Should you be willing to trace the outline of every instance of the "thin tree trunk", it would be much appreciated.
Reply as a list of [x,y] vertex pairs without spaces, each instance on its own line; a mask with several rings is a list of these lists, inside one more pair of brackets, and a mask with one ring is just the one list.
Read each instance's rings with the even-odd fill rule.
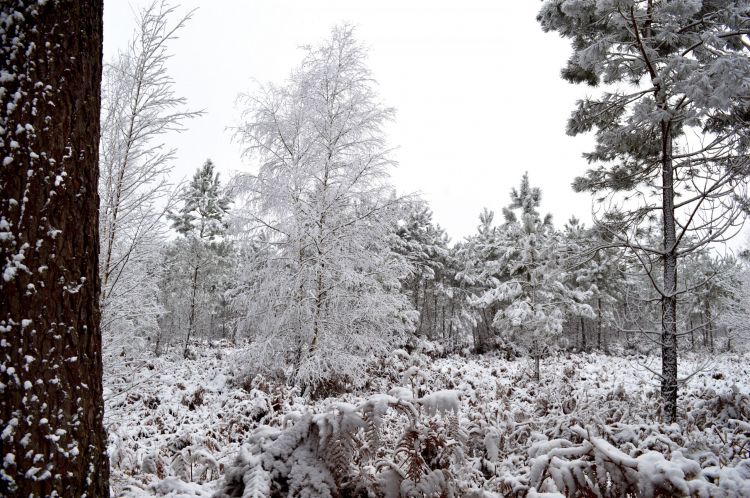
[[585,325],[584,318],[582,315],[580,318],[581,346],[581,348],[583,352],[587,352],[587,344],[586,340]]
[[445,299],[443,299],[443,303],[441,306],[441,315],[442,313],[441,322],[441,327],[442,337],[444,341],[447,339],[446,334],[446,327],[445,320],[446,312]]
[[729,352],[733,351],[732,350],[731,337],[731,328],[728,327],[727,330],[727,347],[726,351]]
[[[142,95],[143,79],[143,68],[139,66],[137,74],[137,82],[129,119],[125,150],[123,159],[119,166],[115,191],[115,199],[113,203],[107,207],[111,209],[111,219],[105,220],[107,248],[106,249],[102,289],[102,294],[101,299],[105,300],[107,297],[109,281],[112,273],[111,267],[114,244],[117,234],[117,225],[119,212],[121,205],[124,177],[130,160],[130,156],[133,143],[135,121],[140,104]],[[109,209],[106,210],[109,216]]]
[[[426,283],[422,285],[422,292],[423,296],[422,301],[422,309],[417,308],[419,311],[419,322],[417,330],[418,335],[421,335],[423,332],[423,322],[426,309],[427,300]],[[419,285],[417,288],[417,298],[419,291]]]
[[189,342],[194,328],[195,320],[196,299],[199,268],[198,264],[195,265],[192,280],[192,291],[190,309],[188,327],[188,329],[183,352],[183,357],[187,359],[189,351]]
[[707,301],[706,308],[707,329],[707,333],[708,347],[710,352],[714,353],[714,327],[712,310],[710,305]]
[[676,292],[677,278],[676,229],[674,209],[674,176],[672,160],[672,147],[671,126],[670,122],[662,122],[662,200],[663,222],[663,248],[665,253],[663,259],[663,276],[664,294],[662,298],[662,369],[661,390],[664,403],[666,419],[668,423],[674,422],[677,417],[677,300]]
[[692,313],[689,313],[689,323],[690,329],[691,347],[691,351],[695,351],[695,334],[693,318]]
[[603,309],[602,304],[602,300],[600,296],[597,300],[597,347],[601,352],[602,348],[602,325],[603,321],[602,314]]
[[0,425],[3,429],[1,452],[5,456],[0,483],[0,496],[77,496],[109,497],[109,467],[103,423],[102,366],[99,299],[98,164],[103,2],[92,0],[59,0],[53,3],[4,0],[0,5],[0,34],[4,42],[0,49],[4,77],[0,94],[0,157],[4,158],[0,173],[0,232],[0,274],[0,326],[2,337],[0,344]]
[[[321,321],[323,317],[323,311],[325,295],[323,276],[325,269],[325,263],[323,259],[324,233],[324,229],[327,223],[327,218],[325,208],[322,208],[318,222],[317,258],[318,256],[317,265],[315,307],[313,323],[313,335],[310,346],[309,354],[314,353],[317,348],[319,334],[321,327]],[[329,168],[332,157],[332,153],[329,149],[328,157],[325,166],[320,195],[325,200],[330,172]]]
[[222,339],[226,339],[226,327],[225,329],[226,321],[226,303],[222,301],[221,305],[222,309],[221,316]]
[[450,300],[450,311],[449,315],[450,317],[450,321],[448,327],[448,332],[451,342],[452,346],[452,350],[455,350],[456,342],[456,338],[453,332],[453,328],[454,306],[455,306],[453,297]]
[[[628,314],[629,312],[629,308],[627,303],[623,303],[623,315],[626,325],[630,325],[631,321]],[[630,327],[628,327],[625,332],[626,343],[629,348],[632,344],[632,339],[630,329]]]
[[314,353],[317,347],[318,337],[320,330],[322,317],[324,292],[323,287],[323,277],[322,273],[325,266],[321,262],[321,266],[317,276],[316,283],[317,290],[315,304],[315,313],[313,323],[313,335],[310,347],[310,353]]
[[435,288],[433,288],[433,318],[431,330],[430,335],[432,339],[434,339],[434,335],[438,330],[437,326],[438,312],[438,296]]

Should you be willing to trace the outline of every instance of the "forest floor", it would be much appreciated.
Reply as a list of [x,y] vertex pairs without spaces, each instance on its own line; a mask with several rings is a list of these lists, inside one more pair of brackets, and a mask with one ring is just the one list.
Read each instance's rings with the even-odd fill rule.
[[[357,404],[381,392],[403,399],[428,400],[433,392],[449,393],[437,407],[449,413],[424,413],[424,418],[451,417],[460,427],[463,463],[452,475],[461,475],[460,495],[489,496],[535,496],[533,492],[571,490],[582,483],[569,484],[586,454],[601,465],[631,465],[640,484],[643,497],[661,486],[673,486],[675,494],[750,496],[750,355],[728,354],[714,355],[707,365],[696,355],[681,358],[680,375],[684,377],[697,371],[680,391],[680,424],[665,425],[660,414],[658,383],[649,369],[659,371],[658,359],[641,356],[626,358],[596,354],[559,354],[544,361],[541,383],[532,382],[531,364],[526,358],[508,361],[496,355],[432,357],[400,350],[375,368],[364,390],[314,402],[304,399],[298,390],[257,378],[248,381],[243,375],[243,352],[224,343],[199,348],[195,360],[166,356],[116,362],[105,372],[105,423],[109,436],[113,496],[210,496],[220,488],[225,470],[233,466],[242,445],[258,427],[289,427],[305,412],[323,413],[343,403]],[[572,461],[554,448],[583,448]],[[385,431],[383,444],[398,437]]]

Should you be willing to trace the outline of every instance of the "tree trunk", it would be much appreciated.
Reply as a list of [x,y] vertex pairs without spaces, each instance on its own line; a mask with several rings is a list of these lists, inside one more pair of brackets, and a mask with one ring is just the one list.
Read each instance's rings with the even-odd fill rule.
[[[627,303],[623,303],[623,315],[626,325],[629,325],[633,321],[629,317],[629,307]],[[630,331],[630,327],[628,327],[625,332],[626,343],[628,347],[632,347],[632,334]]]
[[690,338],[691,340],[691,351],[695,351],[695,334],[693,318],[691,313],[689,313]]
[[580,318],[581,344],[581,350],[584,352],[588,351],[587,350],[587,345],[586,340],[585,325],[584,318],[582,315]]
[[661,300],[662,314],[662,370],[661,389],[667,423],[676,421],[677,405],[677,303],[676,289],[677,277],[676,230],[674,210],[674,179],[672,159],[672,143],[670,122],[662,122],[662,201],[663,223],[663,273],[664,293]]
[[443,298],[443,302],[441,306],[441,333],[443,341],[447,340],[445,323],[446,311],[445,301]]
[[602,314],[602,300],[600,296],[597,300],[597,347],[601,352],[602,348],[602,321],[603,323]]
[[706,305],[707,335],[708,347],[710,352],[714,352],[714,327],[712,310],[709,302]]
[[[422,300],[422,306],[421,310],[417,305],[417,311],[419,311],[419,321],[417,329],[417,335],[421,335],[423,332],[423,322],[426,309],[427,300],[426,281],[422,286],[423,299]],[[417,287],[417,303],[419,299],[419,284]]]
[[160,357],[160,349],[162,336],[163,332],[162,331],[160,326],[156,336],[154,351],[154,355],[158,357],[159,355]]
[[728,352],[732,352],[732,347],[731,338],[732,340],[731,333],[731,328],[728,327],[727,330],[727,346],[726,351]]
[[103,423],[102,368],[99,298],[98,177],[99,128],[102,39],[102,2],[93,0],[62,0],[47,3],[4,0],[0,9],[1,60],[4,92],[0,92],[0,191],[0,263],[3,276],[0,281],[0,424],[2,431],[3,470],[0,474],[0,496],[109,496],[109,467]]
[[222,312],[221,313],[221,321],[222,339],[226,339],[226,302],[222,300],[221,305]]
[[[325,266],[322,262],[316,278],[316,287],[315,310],[313,324],[313,335],[310,346],[309,353],[310,354],[314,353],[317,349],[318,337],[322,324],[324,299],[323,274]],[[319,249],[319,258],[322,258],[322,254]]]
[[486,353],[489,349],[489,342],[488,338],[490,337],[492,329],[492,325],[487,316],[487,311],[482,308],[481,313],[485,325],[484,329],[485,333],[482,333],[482,327],[480,326],[477,327],[478,335],[478,341],[475,345],[475,350],[479,353]]
[[183,354],[184,359],[188,357],[189,349],[189,343],[195,324],[195,317],[196,299],[199,264],[195,265],[192,280],[192,291],[188,327]]
[[453,352],[456,348],[457,341],[455,336],[453,332],[453,328],[454,306],[455,306],[454,302],[454,298],[450,297],[450,312],[449,314],[450,318],[450,322],[448,326],[448,334],[450,338],[451,345],[451,349]]
[[430,338],[433,339],[435,338],[435,335],[438,329],[437,327],[438,313],[438,297],[437,290],[433,283],[433,319],[431,328],[430,333]]

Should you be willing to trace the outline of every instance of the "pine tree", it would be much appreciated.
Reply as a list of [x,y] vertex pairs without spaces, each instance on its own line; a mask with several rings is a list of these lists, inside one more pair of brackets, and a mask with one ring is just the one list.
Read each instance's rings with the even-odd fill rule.
[[415,204],[404,204],[407,210],[396,231],[395,251],[404,256],[413,269],[407,278],[402,279],[406,288],[410,291],[413,306],[421,314],[415,331],[416,335],[424,335],[431,339],[435,339],[438,332],[445,334],[445,306],[448,305],[451,282],[453,276],[447,267],[449,254],[448,236],[440,226],[433,223],[431,210],[422,202]]
[[[717,337],[718,327],[726,311],[726,306],[735,290],[740,284],[738,278],[740,268],[733,256],[722,257],[712,253],[711,249],[707,248],[692,254],[689,258],[683,259],[682,264],[685,282],[683,287],[693,289],[684,305],[688,323],[687,328],[681,335],[691,335],[691,347],[695,349],[694,333],[699,330],[703,333],[703,346],[713,354]],[[692,319],[695,316],[699,317],[699,323],[694,323]]]
[[[507,278],[506,267],[496,262],[500,258],[498,237],[500,233],[499,228],[494,223],[494,212],[485,207],[479,216],[480,223],[477,227],[477,233],[467,238],[465,242],[456,248],[460,267],[456,277],[464,291],[469,295],[480,295],[495,286],[497,282]],[[475,301],[470,303],[472,312],[474,343],[474,350],[479,353],[485,352],[496,346],[495,330],[492,325],[492,320],[497,312],[497,303],[491,303],[481,305]]]
[[[678,259],[705,245],[725,240],[734,233],[746,205],[746,180],[750,167],[747,157],[750,134],[747,117],[750,112],[747,96],[750,74],[747,36],[748,5],[746,1],[679,2],[663,0],[546,0],[538,17],[544,31],[555,31],[573,41],[573,53],[561,75],[569,82],[608,86],[600,97],[580,100],[567,126],[570,135],[596,130],[596,149],[583,156],[595,166],[573,184],[577,191],[590,191],[606,202],[607,210],[619,213],[622,223],[609,229],[617,244],[633,253],[661,299],[661,386],[667,420],[677,420],[677,334]],[[659,218],[661,225],[661,243],[653,247],[639,236],[638,228]]]
[[[622,251],[615,248],[605,247],[612,242],[610,234],[596,226],[587,229],[577,218],[572,217],[563,229],[566,249],[570,259],[569,270],[570,286],[593,293],[590,303],[595,313],[596,348],[607,351],[605,331],[615,325],[615,314],[613,310],[621,296],[621,289],[624,285],[625,278],[620,267]],[[579,317],[581,323],[582,349],[586,349],[585,333],[584,329],[585,321],[583,317]]]
[[223,248],[218,242],[225,233],[228,226],[225,220],[230,202],[228,196],[222,191],[218,173],[214,173],[214,166],[209,158],[197,171],[192,180],[182,191],[179,196],[182,206],[177,213],[170,213],[169,217],[175,230],[183,236],[184,250],[175,253],[186,260],[190,277],[188,323],[183,354],[186,358],[189,353],[189,342],[194,331],[196,322],[196,309],[201,288],[206,280],[207,266],[216,263]]
[[109,469],[106,434],[103,424],[102,362],[100,329],[98,259],[99,250],[97,193],[103,2],[88,0],[45,2],[3,1],[0,5],[0,171],[0,387],[0,420],[3,461],[0,473],[0,496],[109,496]]
[[524,174],[519,189],[511,190],[511,204],[503,210],[505,222],[498,230],[491,244],[491,257],[479,264],[479,280],[489,278],[492,285],[473,299],[474,304],[481,307],[498,306],[492,322],[492,326],[512,342],[528,351],[535,361],[535,379],[540,379],[540,361],[554,339],[562,332],[566,311],[577,315],[592,316],[591,308],[583,302],[590,297],[589,293],[569,288],[564,284],[567,278],[561,261],[562,239],[552,225],[552,217],[548,214],[543,219],[538,211],[541,200],[541,189],[530,186],[528,175]]
[[178,197],[183,204],[176,214],[170,214],[173,226],[176,231],[186,237],[196,237],[203,241],[210,242],[224,234],[227,228],[225,217],[228,211],[229,199],[221,190],[219,174],[214,172],[214,165],[209,158],[195,173],[191,182],[184,189]]

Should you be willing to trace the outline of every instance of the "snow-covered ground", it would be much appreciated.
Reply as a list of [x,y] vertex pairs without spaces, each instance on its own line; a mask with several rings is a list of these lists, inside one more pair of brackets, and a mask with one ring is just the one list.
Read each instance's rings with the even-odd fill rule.
[[[680,392],[681,423],[667,426],[661,422],[658,385],[648,368],[658,371],[658,361],[644,357],[621,358],[595,354],[559,355],[544,362],[541,384],[533,382],[530,361],[523,359],[509,361],[493,355],[439,358],[401,351],[372,367],[372,376],[363,391],[310,402],[294,389],[258,378],[244,378],[243,352],[223,344],[198,349],[197,359],[166,357],[124,361],[109,366],[105,379],[106,423],[109,434],[113,493],[117,496],[211,496],[222,489],[226,496],[251,496],[249,471],[255,464],[266,492],[282,486],[286,494],[305,487],[295,481],[318,480],[306,491],[332,485],[355,487],[355,482],[372,482],[372,496],[422,495],[432,489],[457,496],[537,496],[542,492],[570,495],[584,488],[595,489],[604,496],[635,495],[750,496],[750,356],[722,355],[705,364],[696,357],[681,358],[681,375],[685,377],[701,367]],[[294,473],[294,450],[302,444],[331,445],[332,435],[348,433],[346,468],[307,472],[303,478]],[[281,452],[278,441],[297,430],[296,442]],[[321,449],[323,463],[333,457]],[[374,419],[378,434],[369,434]],[[376,436],[378,448],[368,448]],[[313,427],[317,439],[309,443]]]

